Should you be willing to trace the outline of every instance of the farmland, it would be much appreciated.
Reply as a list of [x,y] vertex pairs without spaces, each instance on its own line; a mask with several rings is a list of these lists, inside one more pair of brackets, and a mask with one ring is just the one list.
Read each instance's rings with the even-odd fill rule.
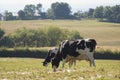
[[50,65],[47,67],[43,67],[42,64],[43,59],[26,58],[0,58],[0,80],[119,80],[120,78],[120,61],[118,60],[95,60],[96,64],[96,67],[89,67],[89,63],[85,61],[78,62],[75,68],[75,70],[73,66],[70,72],[68,69],[68,64],[66,64],[65,69],[66,67],[65,71],[62,71],[61,68],[61,64],[57,72],[52,72],[51,65]]
[[[61,68],[61,64],[57,72],[52,72],[51,65],[50,65],[47,67],[43,67],[42,64],[43,59],[37,58],[0,58],[0,80],[119,80],[120,78],[120,60],[95,60],[96,64],[96,67],[89,67],[89,63],[85,61],[78,62],[74,70],[73,66],[70,72],[68,69],[67,70],[68,66],[67,63],[65,67],[66,67],[65,71],[62,71]],[[85,38],[95,38],[98,44],[97,51],[107,50],[115,51],[116,51],[120,52],[120,25],[119,23],[115,23],[99,22],[96,20],[80,20],[82,21],[76,20],[29,20],[31,21],[26,20],[22,21],[18,20],[19,21],[0,21],[0,28],[4,29],[4,30],[7,36],[8,35],[15,32],[18,29],[22,27],[25,27],[29,29],[33,29],[44,28],[54,26],[60,27],[62,29],[66,29],[71,30],[69,31],[75,30],[79,31],[81,36],[82,36]],[[30,48],[28,49],[39,50],[47,50],[51,48],[49,47],[42,47],[40,48]],[[4,52],[4,49],[10,51],[14,51],[14,49],[12,48],[3,48],[3,52]],[[0,49],[1,50],[2,52],[2,49]]]
[[27,21],[29,20],[23,21],[19,21],[19,20],[17,21],[1,21],[0,24],[1,24],[0,27],[5,30],[6,34],[14,33],[14,31],[22,27],[25,27],[31,29],[45,28],[47,27],[56,26],[62,28],[62,29],[75,30],[79,31],[81,36],[83,36],[85,38],[95,38],[97,41],[99,46],[107,46],[112,47],[116,46],[119,47],[120,45],[120,36],[119,38],[120,30],[120,24],[118,23],[111,23],[103,22],[99,22],[96,20],[80,20],[82,21],[76,20],[33,20]]

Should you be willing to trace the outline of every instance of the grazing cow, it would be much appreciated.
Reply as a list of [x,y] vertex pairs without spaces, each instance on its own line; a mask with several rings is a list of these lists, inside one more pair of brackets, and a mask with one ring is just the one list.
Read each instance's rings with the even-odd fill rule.
[[72,59],[72,63],[76,61],[77,60],[86,60],[90,62],[90,66],[93,66],[91,65],[95,66],[94,58],[94,54],[95,48],[97,44],[95,40],[93,39],[79,39],[72,41],[66,40],[62,42],[61,43],[59,46],[58,52],[52,61],[52,65],[55,72],[57,67],[58,68],[60,61],[61,59],[62,61],[62,68],[64,68],[65,63],[71,60],[68,60],[71,58]]
[[49,50],[47,55],[43,63],[43,66],[48,66],[49,63],[52,62],[53,58],[54,59],[58,52],[58,48],[53,48]]
[[[49,50],[47,55],[44,61],[43,61],[43,66],[48,66],[49,63],[51,62],[52,63],[52,60],[54,62],[53,60],[54,60],[55,57],[55,58],[58,52],[58,48],[53,48]],[[71,66],[74,63],[75,64],[75,60],[74,57],[73,58],[72,57],[67,57],[66,62],[69,62],[69,66]],[[52,68],[54,69],[53,71],[55,71],[57,69],[53,68],[54,67],[52,64]],[[59,60],[63,60],[59,57]],[[59,55],[59,56],[61,56]],[[58,67],[58,65],[57,66]]]

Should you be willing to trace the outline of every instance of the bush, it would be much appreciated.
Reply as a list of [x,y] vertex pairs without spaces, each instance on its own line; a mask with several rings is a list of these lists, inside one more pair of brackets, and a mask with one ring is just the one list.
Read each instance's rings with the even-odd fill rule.
[[13,50],[5,49],[0,49],[0,57],[14,57],[27,58],[45,58],[48,52],[47,50],[31,50],[27,48],[18,48],[16,49],[11,49]]
[[80,38],[78,39],[82,38],[79,33],[78,31],[72,31],[70,32],[69,30],[65,30],[58,28],[60,27],[53,27],[55,26],[47,28],[43,28],[36,30],[28,29],[24,28],[24,27],[19,29],[14,33],[10,35],[9,36],[12,41],[13,42],[15,47],[40,47],[49,46],[53,46],[57,45],[63,40],[67,39],[72,40],[76,39]]
[[120,60],[120,51],[115,50],[117,51],[112,51],[108,49],[106,50],[102,49],[100,50],[96,50],[95,55],[95,59],[116,59]]

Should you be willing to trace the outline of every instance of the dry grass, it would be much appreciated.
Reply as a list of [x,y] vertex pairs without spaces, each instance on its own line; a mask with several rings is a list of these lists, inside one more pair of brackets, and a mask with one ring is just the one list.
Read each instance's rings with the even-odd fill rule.
[[64,29],[74,30],[78,30],[83,37],[86,38],[95,38],[100,46],[120,46],[120,35],[119,37],[120,31],[120,24],[116,23],[99,22],[96,20],[80,20],[82,21],[76,20],[33,20],[27,21],[28,20],[24,21],[0,21],[1,25],[0,24],[0,28],[3,28],[7,34],[12,33],[16,30],[22,27],[30,28],[31,29],[35,29],[48,27],[53,26],[57,26]]

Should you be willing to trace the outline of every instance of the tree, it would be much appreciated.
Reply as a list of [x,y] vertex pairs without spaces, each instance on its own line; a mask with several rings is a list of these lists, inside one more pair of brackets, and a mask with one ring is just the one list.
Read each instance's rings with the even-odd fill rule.
[[79,39],[83,39],[83,37],[81,37],[79,32],[77,31],[73,31],[69,34],[71,35],[70,39],[73,40]]
[[57,3],[53,3],[51,6],[52,12],[53,10],[54,16],[58,19],[65,19],[70,17],[71,10],[71,6],[70,8],[69,4],[61,2],[62,3],[55,2]]
[[115,22],[120,22],[120,5],[115,5],[117,6],[114,6],[110,9],[112,9],[112,15],[111,13],[112,17],[112,21]]
[[3,31],[0,27],[0,46],[11,47],[13,47],[13,43],[12,42],[8,36],[4,36],[5,34],[4,29]]
[[5,11],[4,16],[4,20],[7,20],[5,21],[9,20],[13,20],[14,18],[13,14],[12,13],[12,12]]
[[3,31],[0,27],[0,41],[2,39],[5,33],[4,30]]
[[36,9],[35,5],[29,4],[31,5],[26,5],[24,8],[25,16],[29,19],[33,19],[33,18],[35,14]]
[[48,9],[47,12],[47,18],[51,19],[55,19],[54,13],[52,9]]
[[74,17],[79,20],[82,20],[80,19],[84,16],[83,15],[81,11],[76,11],[78,12],[74,13]]
[[103,13],[103,8],[104,10],[103,6],[99,6],[101,7],[97,7],[94,12],[94,17],[97,18],[102,18],[100,19],[104,18]]
[[24,20],[25,18],[25,12],[23,10],[19,10],[21,11],[18,11],[18,15],[20,20]]
[[88,18],[93,18],[94,9],[90,8],[88,12]]
[[111,13],[112,15],[112,10],[110,6],[106,6],[104,9],[104,10],[103,14],[105,18],[110,19],[112,18]]
[[50,46],[54,46],[58,43],[60,39],[62,34],[62,30],[60,28],[56,27],[50,27],[47,32],[49,43],[50,41]]
[[36,9],[38,14],[41,14],[42,10],[41,12],[42,6],[43,5],[39,3],[38,5],[37,3]]

